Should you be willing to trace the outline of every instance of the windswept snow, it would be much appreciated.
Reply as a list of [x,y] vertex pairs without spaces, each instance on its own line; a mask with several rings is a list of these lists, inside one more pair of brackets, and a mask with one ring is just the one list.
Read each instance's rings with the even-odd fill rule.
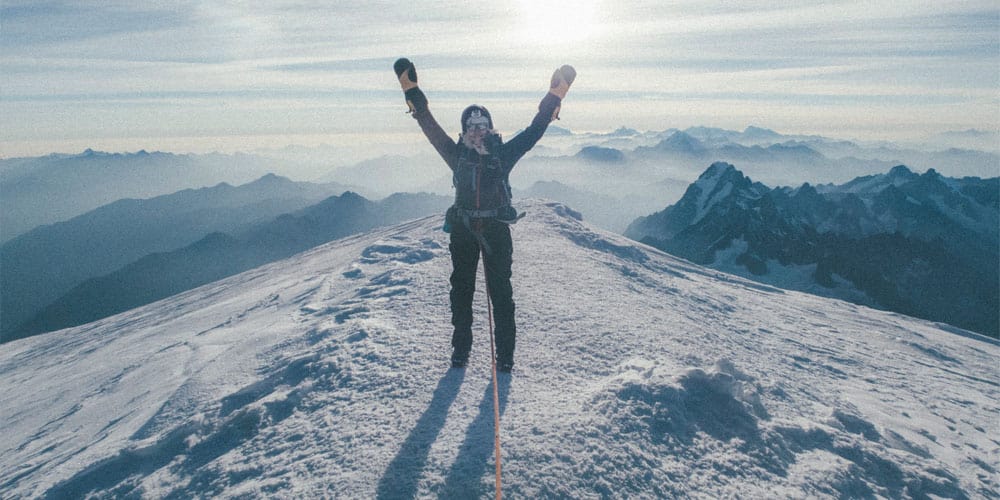
[[[499,381],[504,491],[509,498],[696,497],[998,497],[1000,460],[1000,345],[995,341],[943,325],[768,286],[703,268],[590,226],[563,205],[534,201],[521,203],[530,215],[515,227],[514,284],[519,328],[515,370]],[[469,369],[449,370],[448,249],[440,217],[431,217],[333,242],[299,255],[105,320],[4,345],[0,364],[0,498],[140,495],[173,498],[220,496],[474,498],[493,494],[493,414],[483,296],[477,298],[478,327]]]

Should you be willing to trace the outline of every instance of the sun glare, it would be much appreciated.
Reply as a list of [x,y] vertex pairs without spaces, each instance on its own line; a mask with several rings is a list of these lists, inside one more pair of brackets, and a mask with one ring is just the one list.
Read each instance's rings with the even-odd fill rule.
[[520,27],[521,39],[528,43],[541,44],[555,44],[581,42],[596,34],[598,27],[598,0],[563,1],[555,0],[519,0],[521,14]]

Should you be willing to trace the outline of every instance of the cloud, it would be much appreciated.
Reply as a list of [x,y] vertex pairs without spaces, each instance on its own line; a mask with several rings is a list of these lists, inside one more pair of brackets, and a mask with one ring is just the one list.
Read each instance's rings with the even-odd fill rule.
[[17,51],[56,44],[72,44],[85,40],[174,28],[185,25],[191,20],[184,9],[160,7],[150,7],[144,3],[105,1],[94,2],[18,1],[4,1],[0,8],[0,18],[3,24],[0,40],[4,49]]
[[[545,90],[552,68],[572,62],[581,74],[570,96],[576,103],[635,111],[637,121],[670,123],[671,110],[689,100],[717,113],[751,117],[789,102],[789,112],[820,115],[826,128],[832,115],[850,125],[846,112],[881,102],[922,122],[913,127],[934,127],[929,117],[948,106],[949,128],[996,128],[996,121],[981,123],[984,105],[995,107],[1000,65],[1000,10],[993,1],[935,2],[908,0],[893,2],[847,1],[818,3],[793,1],[703,2],[675,1],[587,2],[592,12],[585,36],[538,38],[546,23],[560,23],[569,17],[557,16],[539,23],[517,2],[487,2],[464,8],[442,1],[313,4],[297,0],[266,2],[213,0],[156,4],[119,1],[32,2],[16,0],[0,5],[0,121],[11,136],[59,135],[58,124],[37,116],[57,110],[77,135],[85,134],[95,105],[126,106],[146,117],[167,106],[216,110],[234,134],[271,128],[265,111],[242,114],[230,110],[253,108],[270,111],[311,101],[318,107],[356,108],[351,118],[375,120],[370,110],[391,101],[398,90],[390,68],[396,57],[407,56],[417,62],[422,85],[435,105],[450,106],[469,100],[491,100],[529,109]],[[592,112],[585,128],[611,128],[630,123],[629,116],[607,115],[612,122],[600,125],[602,113]],[[116,134],[113,121],[105,121],[94,137]],[[211,113],[198,114],[199,123],[210,128]],[[767,115],[755,121],[767,125]]]

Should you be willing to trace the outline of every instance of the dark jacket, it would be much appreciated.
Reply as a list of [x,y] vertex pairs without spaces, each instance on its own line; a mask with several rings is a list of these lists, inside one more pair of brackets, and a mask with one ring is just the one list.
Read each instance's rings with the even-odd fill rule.
[[489,154],[483,155],[459,142],[453,141],[437,122],[429,110],[426,97],[418,87],[406,91],[406,99],[414,104],[414,115],[425,135],[451,169],[456,190],[456,207],[470,210],[491,210],[510,206],[509,174],[518,160],[540,140],[561,102],[560,98],[550,93],[545,96],[539,105],[539,110],[529,126],[511,140],[489,149]]

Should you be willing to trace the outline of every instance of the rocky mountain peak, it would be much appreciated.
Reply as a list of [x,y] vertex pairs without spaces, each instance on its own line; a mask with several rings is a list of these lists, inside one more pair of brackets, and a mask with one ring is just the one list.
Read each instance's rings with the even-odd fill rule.
[[586,146],[577,153],[575,157],[586,160],[608,163],[616,163],[623,162],[625,158],[624,154],[618,149],[596,146]]
[[656,147],[656,149],[664,150],[668,150],[686,153],[699,153],[706,150],[705,145],[695,137],[682,131],[678,131],[662,141]]
[[893,167],[888,174],[888,177],[891,179],[912,180],[917,178],[919,175],[910,170],[907,166],[903,165],[898,165]]

